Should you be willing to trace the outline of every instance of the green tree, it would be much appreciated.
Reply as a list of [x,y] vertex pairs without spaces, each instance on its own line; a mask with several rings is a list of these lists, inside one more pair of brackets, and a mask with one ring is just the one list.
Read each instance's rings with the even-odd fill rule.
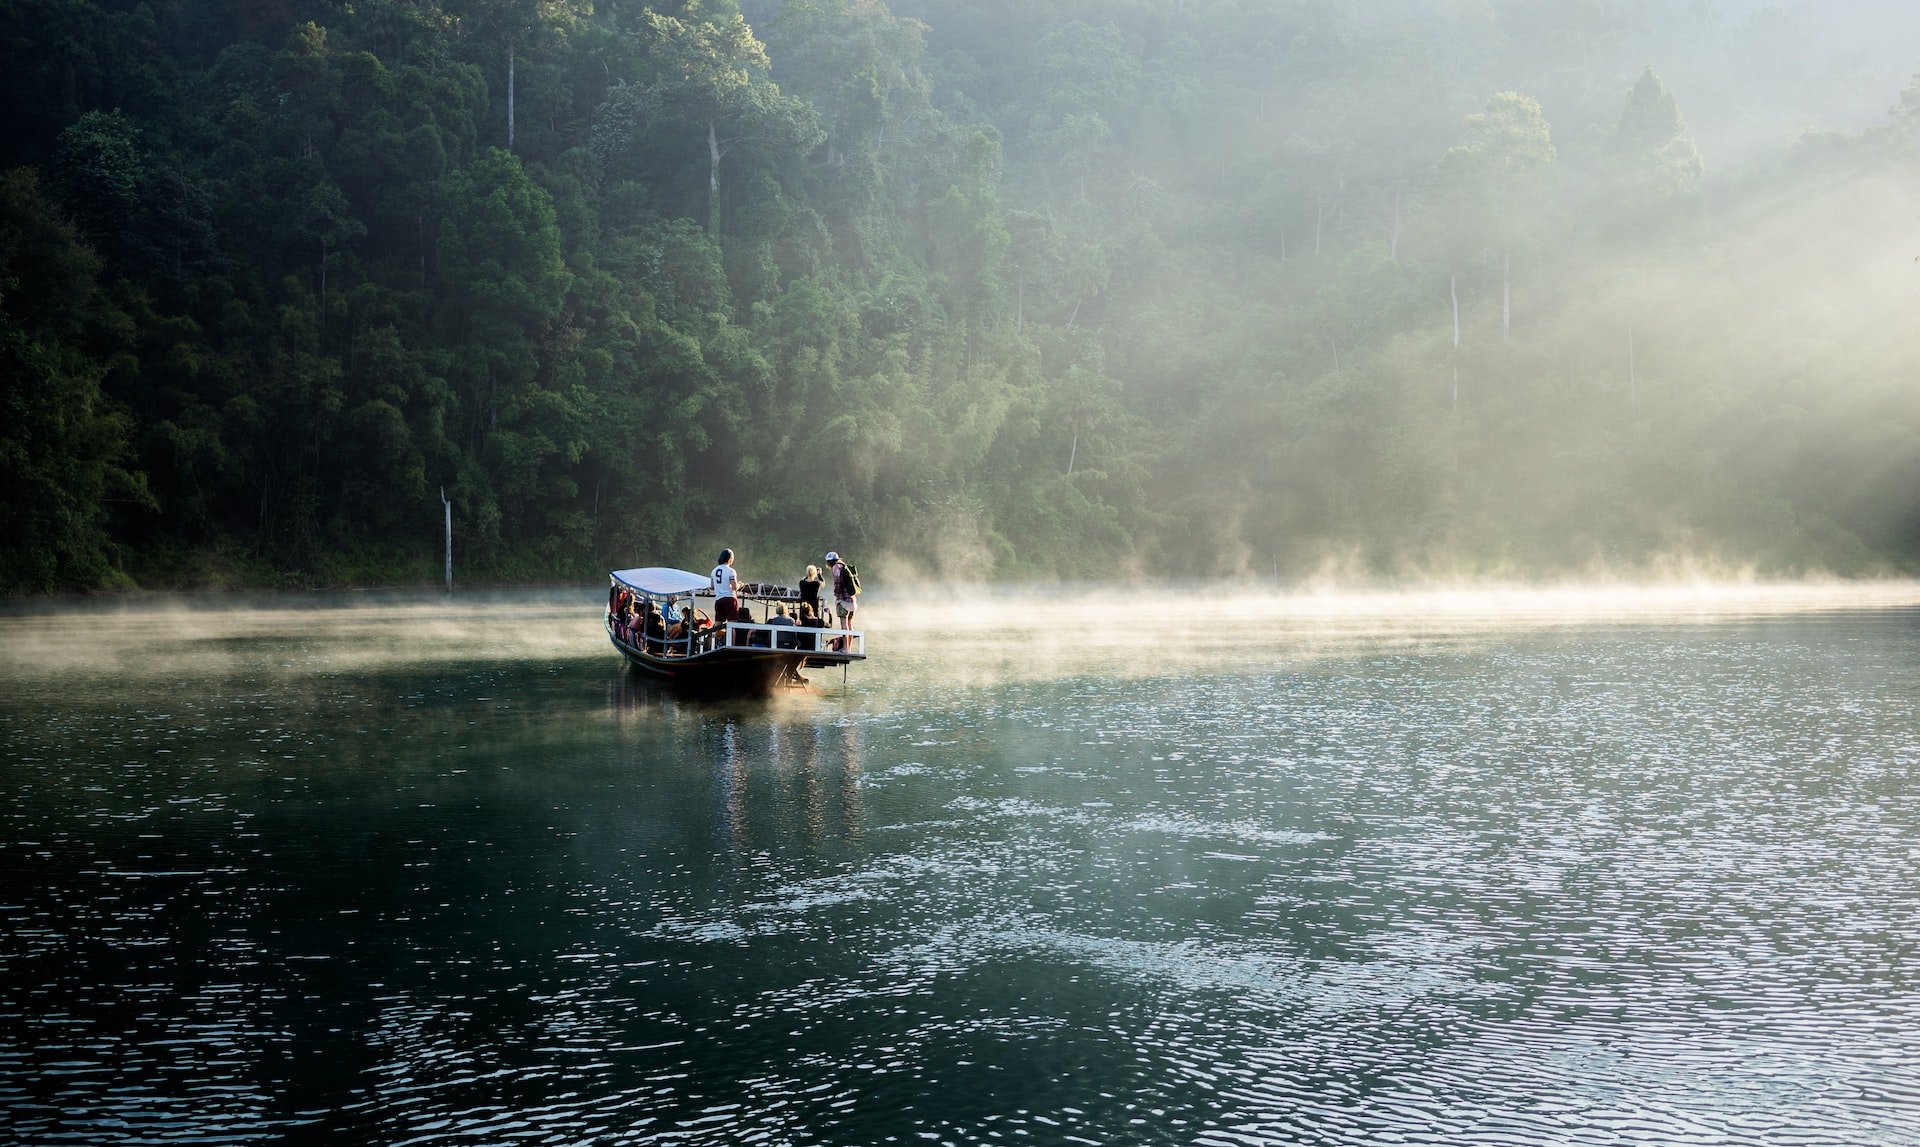
[[1608,142],[1608,150],[1620,166],[1627,190],[1643,200],[1665,200],[1691,187],[1701,176],[1704,167],[1694,143],[1686,134],[1686,127],[1674,98],[1648,64],[1627,95],[1621,116]]
[[649,102],[704,130],[707,159],[707,226],[713,234],[721,232],[721,162],[735,147],[751,142],[791,153],[805,153],[818,143],[821,135],[810,106],[784,94],[769,75],[770,67],[764,47],[729,0],[689,0],[679,17],[650,10],[643,17],[652,37],[652,50],[660,70]]
[[61,132],[53,166],[53,187],[82,234],[102,249],[111,253],[127,251],[131,237],[129,227],[138,216],[145,177],[145,163],[140,152],[137,127],[117,110],[109,112],[89,111]]
[[1473,234],[1499,252],[1502,299],[1502,342],[1511,338],[1511,258],[1513,249],[1537,236],[1546,190],[1542,180],[1556,157],[1550,129],[1537,100],[1508,90],[1491,97],[1484,112],[1466,116],[1463,142],[1444,153],[1439,164],[1440,178],[1451,188]]
[[[503,494],[522,507],[540,490],[548,461],[572,449],[550,435],[555,418],[567,423],[566,401],[538,394],[543,367],[543,347],[575,277],[566,267],[551,197],[529,179],[520,159],[500,148],[492,148],[450,178],[437,252],[441,288],[440,329],[453,349],[449,367],[461,390],[467,450],[486,459],[494,483],[483,489],[461,489],[467,497],[499,513]],[[511,533],[522,522],[508,517],[499,523]]]
[[50,591],[63,585],[104,586],[124,582],[108,531],[112,501],[152,507],[143,475],[130,468],[132,420],[105,398],[100,385],[107,368],[88,348],[92,328],[114,319],[104,312],[97,282],[99,263],[43,199],[35,172],[17,168],[0,175],[0,530],[9,540],[0,557],[0,591]]

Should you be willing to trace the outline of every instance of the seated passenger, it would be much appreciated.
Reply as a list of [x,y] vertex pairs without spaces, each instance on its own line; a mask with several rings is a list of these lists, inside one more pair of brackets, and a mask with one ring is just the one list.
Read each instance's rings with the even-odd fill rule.
[[[776,604],[773,608],[773,615],[767,619],[766,625],[792,627],[796,624],[784,605]],[[799,648],[798,634],[782,634],[776,637],[774,643],[777,648],[789,650]]]
[[[828,623],[813,604],[803,602],[800,611],[799,627],[817,630],[829,629]],[[819,651],[822,647],[820,634],[815,634],[798,637],[798,648],[814,651]]]
[[[763,646],[769,644],[767,634],[763,632],[744,632],[736,634],[736,644],[755,646]],[[743,625],[752,625],[756,624],[750,608],[742,601],[733,620]]]

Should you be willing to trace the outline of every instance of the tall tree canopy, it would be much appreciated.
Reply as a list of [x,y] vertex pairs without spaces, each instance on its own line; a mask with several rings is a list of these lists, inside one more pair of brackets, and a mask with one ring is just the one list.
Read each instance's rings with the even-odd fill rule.
[[0,7],[0,92],[16,114],[0,127],[0,522],[9,537],[0,588],[18,592],[127,584],[430,580],[445,490],[468,576],[558,580],[637,560],[693,561],[723,540],[784,563],[834,545],[929,575],[1382,572],[1656,571],[1698,559],[1772,571],[1913,569],[1920,561],[1920,408],[1912,399],[1920,84],[1877,47],[1679,1],[1600,0],[1563,11],[1517,4],[1015,0],[275,0],[24,0]]

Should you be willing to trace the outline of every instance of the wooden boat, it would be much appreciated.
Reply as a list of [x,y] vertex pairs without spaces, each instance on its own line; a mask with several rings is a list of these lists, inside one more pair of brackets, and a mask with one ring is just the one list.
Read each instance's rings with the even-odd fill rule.
[[[804,685],[801,668],[843,666],[866,659],[863,631],[731,621],[717,627],[711,622],[713,597],[708,576],[666,566],[611,571],[605,627],[610,641],[631,667],[680,688],[710,692],[763,693]],[[797,588],[749,582],[736,588],[741,602],[760,604],[754,613],[766,617],[770,603],[799,603]],[[616,617],[612,604],[624,587],[634,603],[625,616]]]

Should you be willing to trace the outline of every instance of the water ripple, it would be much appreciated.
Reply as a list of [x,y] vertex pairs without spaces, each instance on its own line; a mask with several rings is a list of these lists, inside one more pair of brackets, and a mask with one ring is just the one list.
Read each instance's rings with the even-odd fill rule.
[[[453,661],[449,644],[485,631],[476,616],[438,634],[430,656],[393,669],[329,653],[366,636],[369,618],[309,639],[293,669],[171,678],[26,677],[0,717],[0,1142],[761,1143],[994,1142],[1254,1144],[1920,1144],[1920,624],[1896,611],[1829,617],[1524,626],[1338,626],[1340,639],[1301,644],[1301,616],[1242,631],[1236,657],[1118,679],[1074,659],[954,690],[909,652],[869,689],[767,706],[681,704],[571,662]],[[225,657],[286,660],[286,648],[240,633]],[[502,622],[547,623],[551,611],[508,606]]]

